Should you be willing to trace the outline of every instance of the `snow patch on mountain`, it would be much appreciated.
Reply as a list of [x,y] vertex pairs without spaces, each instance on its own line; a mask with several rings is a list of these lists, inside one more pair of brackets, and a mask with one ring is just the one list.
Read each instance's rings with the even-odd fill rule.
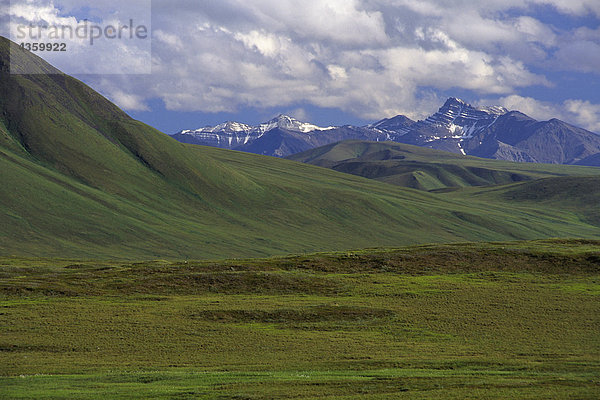
[[256,129],[264,133],[276,128],[288,130],[297,132],[308,133],[316,131],[324,131],[334,129],[337,127],[328,127],[324,128],[308,123],[299,121],[291,117],[284,115],[279,115],[279,116],[265,123],[259,125]]
[[508,113],[508,110],[499,106],[492,106],[474,107],[460,99],[456,98],[449,98],[443,106],[434,114],[422,121],[418,121],[410,130],[423,130],[428,128],[435,129],[438,136],[441,136],[437,132],[441,130],[446,130],[447,134],[440,137],[459,139],[467,139],[488,128],[495,123],[499,116]]
[[266,133],[277,128],[296,132],[307,133],[311,133],[317,131],[325,131],[335,129],[338,127],[321,127],[308,123],[299,121],[291,117],[284,115],[279,116],[267,122],[254,126],[249,125],[237,122],[230,121],[214,126],[207,126],[199,129],[191,130],[183,130],[174,135],[189,135],[199,140],[203,140],[209,142],[216,142],[227,141],[229,145],[245,144],[261,137]]

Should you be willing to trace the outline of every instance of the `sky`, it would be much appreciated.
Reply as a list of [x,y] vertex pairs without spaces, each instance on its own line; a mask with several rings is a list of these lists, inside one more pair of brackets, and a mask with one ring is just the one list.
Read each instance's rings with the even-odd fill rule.
[[87,19],[102,28],[133,22],[148,29],[148,37],[137,40],[100,38],[91,46],[88,38],[74,40],[64,54],[49,52],[37,53],[65,72],[77,77],[137,118],[167,133],[217,124],[228,119],[256,125],[282,113],[324,126],[347,124],[361,125],[400,114],[419,120],[435,112],[449,96],[458,97],[474,105],[501,105],[541,120],[557,118],[600,134],[600,0],[166,0],[97,0],[93,3],[74,0],[13,0],[4,4],[0,16],[3,23],[11,18],[10,31],[1,33],[16,40],[16,26],[27,24],[56,24],[77,26]]

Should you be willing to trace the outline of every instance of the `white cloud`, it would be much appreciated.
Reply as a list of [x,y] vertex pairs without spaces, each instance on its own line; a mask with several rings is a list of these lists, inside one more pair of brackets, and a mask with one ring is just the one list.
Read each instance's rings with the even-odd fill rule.
[[519,33],[523,35],[528,42],[538,42],[546,46],[553,46],[556,41],[556,34],[552,28],[542,23],[537,19],[527,16],[522,16],[514,19],[514,26]]
[[[548,83],[544,77],[531,72],[524,63],[507,56],[500,57],[488,51],[467,46],[449,32],[428,24],[424,19],[422,25],[404,33],[412,38],[407,41],[387,33],[382,13],[368,9],[366,1],[337,1],[325,2],[313,0],[298,1],[259,1],[241,4],[231,0],[222,6],[229,10],[239,6],[245,16],[232,23],[223,18],[198,19],[192,12],[189,16],[190,22],[165,20],[160,25],[155,48],[157,59],[154,74],[161,76],[153,87],[154,96],[163,98],[169,109],[213,111],[233,111],[242,106],[269,107],[284,107],[300,102],[308,102],[322,107],[339,108],[365,118],[377,118],[399,111],[418,117],[432,110],[423,110],[424,86],[434,90],[467,89],[483,94],[502,94],[514,92],[515,88]],[[539,28],[533,20],[522,20],[527,36]],[[514,24],[505,26],[496,38],[503,38],[502,33],[510,32]],[[198,26],[188,32],[178,30],[180,26]],[[187,44],[181,49],[179,43]]]
[[347,80],[348,76],[346,69],[344,67],[337,65],[330,65],[327,67],[329,74],[333,80],[340,80],[344,81]]
[[510,110],[517,110],[522,112],[535,119],[542,120],[548,120],[557,117],[561,117],[562,111],[560,107],[554,104],[546,102],[542,102],[530,97],[524,97],[517,95],[511,95],[499,99],[497,103]]
[[175,34],[171,33],[159,29],[155,29],[153,33],[153,39],[159,41],[167,46],[180,51],[184,49],[183,43],[180,37]]
[[[527,9],[533,5],[545,5],[550,6],[562,13],[579,16],[590,14],[600,15],[600,3],[596,0],[490,0],[474,2],[473,0],[454,0],[450,1],[428,0],[391,0],[391,4],[402,5],[412,10],[420,13],[424,15],[442,16],[452,10],[459,12],[474,8],[483,12],[493,12],[514,9],[519,9],[523,10]],[[383,0],[380,2],[388,2],[387,0]]]
[[311,40],[323,41],[353,47],[369,44],[385,42],[387,38],[384,22],[380,12],[368,12],[361,9],[361,0],[330,0],[326,1],[316,0],[255,0],[251,2],[244,1],[252,10],[257,22],[264,27],[268,26],[273,27],[275,32],[290,32],[296,37]]
[[[171,109],[233,111],[240,106],[272,107],[307,102],[324,107],[339,108],[365,118],[378,117],[401,111],[417,116],[432,110],[423,110],[424,87],[433,90],[467,89],[482,94],[508,94],[520,87],[549,84],[544,77],[531,72],[525,63],[508,55],[500,56],[494,52],[494,43],[510,43],[524,47],[523,43],[549,43],[553,40],[552,31],[533,18],[514,18],[504,21],[482,17],[478,7],[462,7],[461,12],[448,12],[447,7],[441,3],[408,1],[332,0],[326,2],[315,0],[260,0],[243,3],[239,0],[228,0],[206,8],[198,7],[182,20],[173,21],[161,13],[160,29],[176,35],[187,46],[177,53],[178,45],[168,45],[162,32],[159,38],[165,45],[156,46],[163,84],[155,85],[155,96],[162,97]],[[198,30],[180,30],[180,26],[200,26]],[[390,26],[390,6],[396,17]],[[176,85],[179,80],[186,80],[186,86]],[[526,48],[522,52],[528,54],[535,53]]]
[[579,124],[589,130],[600,133],[600,104],[593,104],[588,101],[578,100],[568,100],[564,102],[565,110],[572,115]]
[[[600,62],[600,31],[587,28],[561,30],[543,22],[542,16],[535,16],[533,5],[546,4],[568,15],[599,15],[600,2],[591,0],[491,0],[478,2],[470,0],[224,0],[205,2],[174,0],[153,3],[153,42],[152,77],[130,76],[98,81],[98,88],[127,109],[143,109],[149,98],[161,98],[169,110],[216,112],[233,112],[242,107],[294,109],[300,103],[345,110],[363,118],[375,119],[400,113],[419,119],[439,107],[439,92],[468,91],[474,97],[502,96],[504,102],[520,106],[524,112],[551,117],[556,112],[593,127],[589,112],[579,114],[567,110],[566,105],[554,106],[516,95],[520,89],[536,85],[552,85],[542,72],[549,66],[569,71],[597,73]],[[60,10],[38,8],[45,18],[69,18],[68,10],[82,6],[81,0],[55,0],[66,6]],[[124,62],[108,48],[98,49],[108,64]],[[128,47],[130,68],[142,67],[141,54]],[[126,1],[120,16],[133,10]],[[114,0],[97,0],[99,6]]]
[[600,74],[600,28],[594,30],[584,27],[578,29],[562,38],[559,48],[554,57],[554,66],[558,69]]
[[116,105],[125,110],[132,111],[149,111],[149,107],[144,103],[143,98],[134,94],[126,93],[120,90],[113,90],[109,95],[109,97]]
[[596,0],[535,0],[534,3],[551,5],[561,12],[573,15],[582,16],[592,13],[600,17],[600,3]]
[[589,41],[576,41],[561,48],[556,54],[556,58],[555,65],[562,70],[568,70],[593,73],[600,74],[600,43]]
[[[73,74],[142,74],[151,72],[151,42],[149,36],[151,28],[151,0],[130,0],[124,3],[117,0],[100,0],[84,10],[84,5],[81,1],[71,0],[12,0],[8,9],[11,19],[9,30],[11,39],[18,43],[51,43],[64,46],[65,51],[49,51],[37,52],[41,57],[66,73]],[[28,70],[26,65],[21,73],[36,72],[35,68]]]
[[291,117],[303,122],[308,122],[312,120],[312,115],[303,108],[296,108],[285,112],[285,114],[291,116]]
[[282,51],[290,41],[288,38],[281,38],[273,34],[270,34],[264,31],[253,30],[253,31],[246,33],[235,33],[234,38],[240,41],[250,50],[255,50],[268,57],[275,57],[280,54]]

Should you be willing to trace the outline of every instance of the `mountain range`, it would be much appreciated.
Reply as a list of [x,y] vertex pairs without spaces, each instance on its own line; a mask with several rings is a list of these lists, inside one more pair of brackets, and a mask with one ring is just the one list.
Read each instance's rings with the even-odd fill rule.
[[389,140],[389,135],[380,131],[371,129],[367,127],[358,127],[349,125],[338,127],[320,127],[313,124],[302,122],[285,115],[281,115],[267,122],[255,126],[251,126],[236,122],[228,122],[212,127],[207,127],[195,130],[184,130],[171,136],[179,141],[185,143],[211,146],[242,151],[269,156],[283,157],[334,142],[359,138],[363,140]]
[[[183,144],[149,126],[135,120],[85,84],[57,70],[43,60],[6,39],[0,39],[0,256],[117,259],[169,259],[251,257],[405,244],[530,239],[553,237],[600,238],[600,217],[596,206],[600,200],[600,169],[562,166],[549,173],[528,172],[521,166],[521,174],[529,179],[500,187],[495,185],[436,193],[408,188],[299,162],[205,146]],[[266,133],[279,130],[281,140],[316,132],[310,125],[298,125],[288,118]],[[37,74],[23,75],[11,73],[10,64],[35,70]],[[439,157],[430,149],[420,148],[423,159]],[[379,135],[385,134],[381,127],[364,129]],[[252,145],[267,139],[267,134],[246,144]],[[319,134],[328,134],[335,129],[321,129]]]
[[361,127],[349,125],[323,128],[282,115],[272,120],[254,127],[235,122],[228,122],[220,125],[193,130],[184,130],[171,136],[184,143],[205,145],[279,157],[284,157],[314,148],[344,140],[390,141],[492,159],[521,162],[586,165],[591,166],[600,166],[600,136],[556,119],[545,121],[537,121],[518,111],[510,111],[498,106],[474,107],[457,98],[449,98],[437,112],[424,120],[414,121],[405,116],[400,115]]

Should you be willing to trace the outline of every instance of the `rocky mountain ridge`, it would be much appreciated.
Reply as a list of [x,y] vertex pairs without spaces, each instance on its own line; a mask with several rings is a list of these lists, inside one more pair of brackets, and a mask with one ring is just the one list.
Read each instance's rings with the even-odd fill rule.
[[237,122],[228,122],[216,126],[178,132],[172,136],[181,142],[226,148],[272,156],[282,157],[344,140],[391,141],[442,150],[464,155],[473,155],[485,158],[523,162],[589,165],[598,165],[600,157],[600,136],[556,119],[545,121],[537,121],[518,111],[511,111],[499,106],[473,106],[460,99],[452,97],[448,99],[438,111],[424,120],[414,121],[405,116],[400,115],[360,127],[349,125],[324,128],[283,115],[255,127]]

